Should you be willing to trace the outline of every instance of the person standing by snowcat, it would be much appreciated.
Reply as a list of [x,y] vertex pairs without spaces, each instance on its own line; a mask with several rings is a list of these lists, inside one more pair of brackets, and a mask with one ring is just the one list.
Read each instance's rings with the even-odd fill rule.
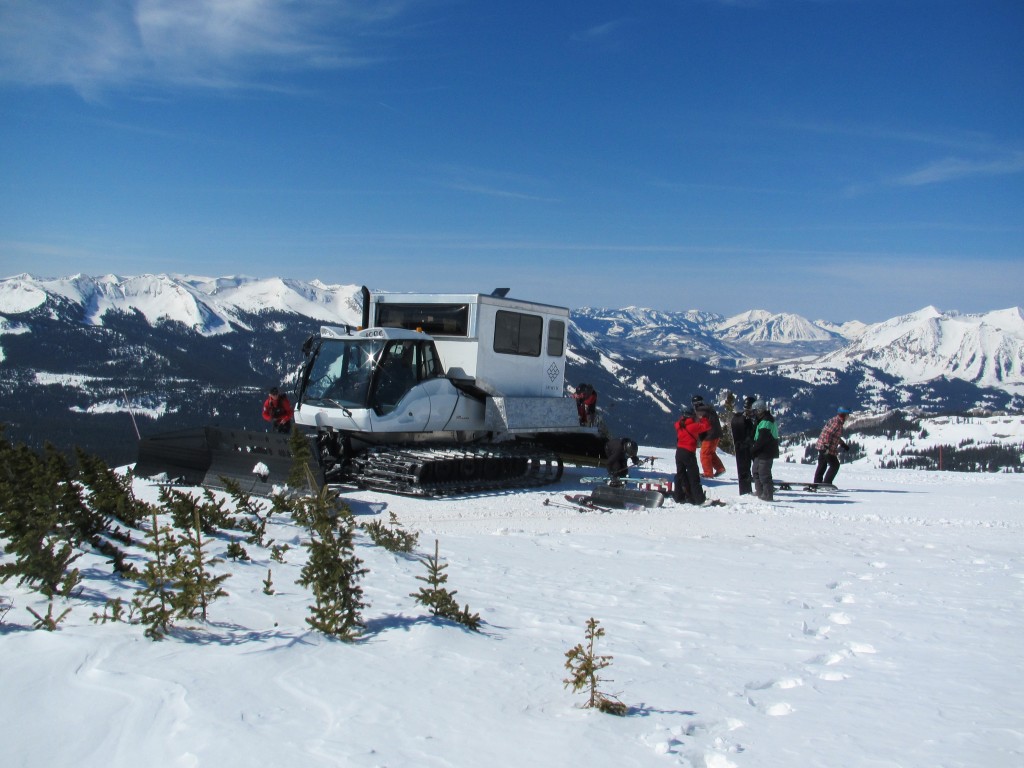
[[628,465],[630,461],[637,466],[641,464],[638,454],[638,444],[629,437],[611,438],[606,444],[607,468],[608,474],[611,479],[609,484],[614,487],[623,486],[622,479],[629,476]]
[[270,422],[272,429],[277,432],[284,433],[290,433],[293,417],[293,408],[286,394],[282,393],[277,387],[273,387],[263,405],[262,415],[264,420]]
[[706,497],[701,484],[701,475],[696,456],[698,436],[712,428],[706,417],[698,416],[692,407],[688,407],[683,410],[681,418],[674,424],[677,436],[676,463],[676,471],[673,498],[676,503],[704,504]]
[[595,388],[591,384],[581,383],[575,390],[573,396],[576,402],[579,419],[580,426],[593,426],[596,418],[596,410],[598,395]]
[[707,432],[699,437],[700,460],[703,477],[710,478],[717,477],[727,470],[718,455],[717,450],[723,431],[720,418],[712,405],[705,402],[702,396],[695,394],[692,398],[692,405],[697,415],[706,419],[710,426]]
[[770,502],[774,500],[774,484],[772,472],[774,460],[780,456],[780,444],[778,430],[773,416],[764,400],[758,400],[752,406],[757,424],[755,431],[751,454],[753,458],[753,468],[752,473],[755,493],[759,499]]
[[742,411],[738,411],[733,415],[730,425],[734,446],[740,495],[752,494],[752,458],[751,451],[753,444],[756,426],[754,414],[752,407],[757,398],[748,395],[744,400],[744,406]]

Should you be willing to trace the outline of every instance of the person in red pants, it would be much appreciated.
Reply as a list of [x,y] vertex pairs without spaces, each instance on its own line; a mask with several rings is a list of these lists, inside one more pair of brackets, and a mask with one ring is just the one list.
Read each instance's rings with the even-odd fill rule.
[[713,407],[709,404],[705,403],[702,396],[696,394],[692,399],[692,405],[698,417],[706,419],[710,425],[708,432],[700,436],[700,459],[703,478],[710,478],[717,477],[727,470],[718,455],[717,450],[723,431],[720,418]]

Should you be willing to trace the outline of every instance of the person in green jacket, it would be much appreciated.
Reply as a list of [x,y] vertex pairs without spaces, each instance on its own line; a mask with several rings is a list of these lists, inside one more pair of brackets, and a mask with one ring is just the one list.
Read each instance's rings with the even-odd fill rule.
[[767,501],[774,501],[774,486],[772,472],[774,460],[779,457],[779,435],[775,420],[764,400],[757,400],[753,406],[756,424],[751,452],[753,461],[752,472],[755,492],[758,498]]

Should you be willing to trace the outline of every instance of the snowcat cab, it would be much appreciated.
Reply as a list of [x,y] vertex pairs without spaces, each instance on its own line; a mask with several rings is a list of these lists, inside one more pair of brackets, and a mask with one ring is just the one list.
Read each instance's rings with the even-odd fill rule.
[[556,481],[562,473],[562,456],[571,455],[576,462],[601,463],[603,442],[594,427],[580,427],[574,401],[564,395],[568,309],[506,298],[504,291],[491,294],[384,294],[371,297],[364,288],[362,330],[325,326],[306,344],[295,413],[296,423],[316,431],[318,454],[327,482],[352,482],[360,486],[418,495],[465,492],[479,489],[538,485]]

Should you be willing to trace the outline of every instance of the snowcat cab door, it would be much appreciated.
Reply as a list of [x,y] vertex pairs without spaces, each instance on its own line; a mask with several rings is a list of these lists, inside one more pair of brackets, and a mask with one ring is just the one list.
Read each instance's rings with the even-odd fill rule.
[[370,389],[368,404],[377,414],[382,416],[392,412],[409,392],[420,382],[441,376],[440,364],[432,341],[409,339],[389,340],[379,353],[375,376]]

